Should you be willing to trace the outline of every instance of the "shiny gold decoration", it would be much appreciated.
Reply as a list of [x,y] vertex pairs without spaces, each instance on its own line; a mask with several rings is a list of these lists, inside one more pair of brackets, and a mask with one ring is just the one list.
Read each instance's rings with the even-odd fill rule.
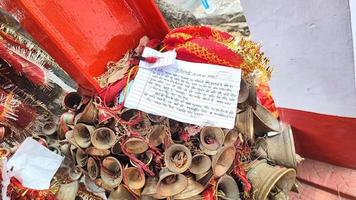
[[260,51],[261,46],[259,44],[252,41],[246,40],[242,38],[237,46],[232,48],[234,50],[242,56],[243,60],[243,62],[240,67],[241,68],[243,72],[243,76],[247,78],[250,74],[256,74],[258,79],[262,82],[266,82],[271,79],[272,68],[269,64],[270,60],[265,56],[263,52]]

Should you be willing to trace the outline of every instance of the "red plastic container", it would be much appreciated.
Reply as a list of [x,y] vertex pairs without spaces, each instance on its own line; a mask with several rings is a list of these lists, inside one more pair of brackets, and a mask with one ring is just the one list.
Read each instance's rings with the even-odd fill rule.
[[0,2],[0,6],[7,11],[15,16],[34,39],[48,52],[82,89],[92,92],[97,92],[101,89],[93,78],[98,76],[104,72],[108,61],[114,61],[120,59],[126,51],[136,46],[140,38],[145,35],[151,38],[155,38],[162,39],[168,33],[169,29],[164,19],[155,4],[153,0],[4,0]]

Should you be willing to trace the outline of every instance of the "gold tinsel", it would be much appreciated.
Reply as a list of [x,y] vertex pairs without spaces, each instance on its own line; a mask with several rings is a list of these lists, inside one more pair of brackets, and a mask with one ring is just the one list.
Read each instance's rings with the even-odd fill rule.
[[269,64],[269,59],[265,56],[263,52],[260,51],[261,46],[255,42],[246,40],[242,38],[236,48],[235,51],[240,54],[243,59],[243,62],[240,67],[243,71],[243,75],[246,77],[250,75],[254,75],[257,80],[261,82],[266,82],[270,80],[272,71],[272,67]]

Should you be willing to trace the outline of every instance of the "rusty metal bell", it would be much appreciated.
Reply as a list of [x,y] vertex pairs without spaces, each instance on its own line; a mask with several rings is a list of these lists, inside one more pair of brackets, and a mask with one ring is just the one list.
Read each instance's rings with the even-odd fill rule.
[[204,154],[212,156],[217,154],[216,153],[219,151],[215,150],[210,150],[206,149],[201,143],[199,145],[200,149]]
[[270,199],[273,200],[288,200],[289,199],[287,194],[281,191],[281,192],[276,193],[278,194],[271,195]]
[[139,138],[130,138],[125,141],[124,146],[125,150],[129,153],[140,154],[144,152],[148,149],[148,144],[146,142]]
[[95,180],[99,175],[100,171],[99,166],[97,162],[94,158],[90,157],[89,156],[87,163],[87,169],[88,175],[90,179]]
[[87,164],[88,159],[88,155],[87,154],[83,149],[79,148],[77,148],[75,156],[76,162],[78,166],[83,167]]
[[151,131],[152,127],[150,120],[147,117],[147,115],[143,115],[142,113],[141,117],[141,121],[140,121],[129,127],[129,130],[135,132],[139,133],[140,135],[144,136]]
[[52,122],[48,122],[44,123],[43,127],[42,128],[42,133],[47,136],[54,135],[52,134],[56,133],[58,126],[57,124],[51,121]]
[[170,171],[178,173],[182,173],[186,171],[190,167],[192,160],[192,156],[190,151],[186,146],[179,144],[173,144],[165,151],[164,156],[164,160],[167,167]]
[[79,180],[83,173],[82,172],[81,168],[77,166],[76,166],[72,168],[71,168],[69,172],[69,176],[72,181]]
[[73,136],[75,141],[78,146],[82,148],[86,148],[90,146],[91,144],[91,136],[95,128],[92,126],[86,125],[82,123],[79,123],[75,125],[73,131]]
[[136,199],[123,185],[119,185],[115,190],[111,192],[108,198],[108,200],[136,200]]
[[153,126],[150,132],[146,136],[150,143],[151,144],[154,146],[157,146],[163,143],[164,139],[167,135],[167,131],[165,127],[166,126],[160,125],[156,125],[154,126]]
[[239,191],[237,184],[234,179],[231,176],[225,175],[221,177],[220,177],[216,184],[215,193],[216,199],[223,199],[240,200]]
[[130,167],[125,169],[124,170],[123,174],[124,178],[123,178],[125,185],[126,185],[132,190],[142,189],[145,184],[145,175],[143,171],[135,167]]
[[232,129],[225,134],[224,146],[227,146],[234,145],[234,144],[237,140],[239,137],[239,133],[237,129]]
[[117,187],[121,182],[123,178],[123,171],[121,163],[115,158],[110,156],[111,157],[106,157],[102,162],[101,166],[100,173],[103,183],[113,188]]
[[232,165],[235,158],[236,150],[234,146],[227,146],[218,150],[217,154],[212,157],[212,168],[214,176],[219,177],[220,177],[226,173]]
[[259,104],[255,105],[257,106],[253,110],[254,115],[253,119],[254,133],[258,136],[263,136],[265,133],[273,131],[276,132],[280,132],[281,130],[281,126],[277,118],[274,117],[270,111],[269,111],[261,105]]
[[65,135],[66,140],[72,145],[76,147],[80,147],[79,146],[75,140],[74,138],[73,131],[74,130],[69,130],[71,131],[68,131]]
[[170,172],[167,168],[163,168],[160,172],[159,176],[159,180],[157,184],[157,194],[164,197],[170,197],[178,194],[182,192],[188,185],[188,181],[187,177],[182,174]]
[[120,142],[118,140],[111,148],[111,153],[114,155],[122,155],[122,151]]
[[66,94],[63,101],[64,106],[68,109],[72,111],[76,111],[79,107],[81,103],[82,99],[82,96],[78,94],[80,93],[75,92],[71,92],[67,94]]
[[98,124],[99,126],[104,125],[109,122],[109,120],[113,118],[106,110],[102,109],[98,109]]
[[249,139],[251,143],[254,143],[255,140],[254,129],[253,123],[254,125],[253,116],[253,112],[252,107],[247,107],[246,110],[239,112],[236,116],[236,120],[235,125],[238,131],[242,133],[245,137]]
[[62,155],[62,152],[60,148],[59,144],[52,144],[47,147],[50,151],[51,151],[59,155]]
[[218,149],[223,145],[224,141],[224,133],[222,129],[221,128],[211,127],[206,127],[202,129],[200,133],[200,141],[202,146],[208,150],[213,151],[217,150]]
[[249,88],[247,82],[243,79],[241,79],[240,86],[239,94],[238,99],[238,103],[242,103],[246,102],[249,96]]
[[[144,196],[155,196],[159,195],[157,193],[157,188],[158,178],[154,176],[152,177],[147,177],[145,183],[145,185],[142,191],[141,195]],[[157,199],[161,199],[165,197],[161,197],[157,198],[155,197]]]
[[79,182],[77,181],[73,181],[73,182],[66,184],[60,184],[59,190],[56,196],[56,199],[61,200],[75,200],[77,193],[79,189]]
[[98,115],[98,111],[93,102],[93,100],[90,100],[86,105],[83,111],[76,115],[75,118],[75,123],[95,124],[96,120],[97,122]]
[[110,151],[106,149],[98,149],[94,147],[89,147],[85,149],[85,151],[88,155],[96,157],[104,157],[109,155],[110,153]]
[[258,157],[274,161],[276,164],[291,168],[296,168],[297,162],[294,142],[293,135],[290,125],[283,125],[283,129],[281,133],[271,137],[262,138],[257,141],[254,152]]
[[147,118],[152,122],[155,123],[159,123],[163,122],[166,118],[167,117],[157,115],[149,114],[147,114]]
[[253,187],[255,192],[255,200],[266,200],[272,189],[276,187],[279,189],[277,190],[284,192],[286,195],[290,191],[294,184],[296,180],[296,173],[295,169],[291,168],[287,168],[279,166],[272,166],[268,164],[266,160],[258,160],[251,162],[247,167],[246,165],[247,176]]
[[[153,155],[152,151],[147,151],[141,154],[136,155],[136,157],[140,160],[147,166],[149,166],[153,159]],[[138,167],[136,163],[130,159],[130,163],[135,167]]]
[[135,119],[138,115],[139,112],[141,112],[135,109],[124,108],[120,115],[120,118],[126,122],[128,122]]
[[193,177],[189,177],[188,180],[188,186],[180,193],[174,196],[174,199],[185,199],[190,198],[199,194],[202,192],[203,192],[204,188],[202,185],[194,180]]
[[255,107],[257,103],[256,90],[255,84],[251,83],[252,79],[250,82],[246,80],[242,79],[241,80],[240,85],[240,89],[238,99],[238,103],[241,104],[245,104]]
[[91,142],[95,148],[102,150],[111,148],[115,143],[116,141],[116,137],[115,133],[111,129],[104,127],[103,127],[95,130],[91,136]]
[[190,167],[189,170],[192,174],[202,174],[208,171],[211,167],[211,161],[210,157],[204,154],[197,154],[192,157],[192,162]]
[[214,175],[212,170],[208,170],[210,171],[205,172],[207,173],[196,175],[196,179],[198,183],[199,182],[204,188],[207,188],[209,185],[212,179],[214,179]]

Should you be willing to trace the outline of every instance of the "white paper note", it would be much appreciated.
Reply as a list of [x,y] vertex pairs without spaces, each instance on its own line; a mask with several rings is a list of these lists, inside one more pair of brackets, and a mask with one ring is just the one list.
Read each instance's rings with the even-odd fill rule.
[[176,64],[165,67],[150,69],[140,67],[137,75],[125,101],[125,107],[141,110],[148,113],[164,116],[182,122],[203,126],[212,126],[232,129],[234,126],[241,75],[241,70],[239,69],[215,65],[188,62],[177,60]]
[[49,189],[51,181],[55,173],[58,169],[64,158],[60,155],[56,154],[40,144],[32,138],[27,138],[20,146],[13,156],[9,160],[7,163],[7,169],[12,171],[14,175],[25,187],[38,190]]
[[157,62],[153,63],[149,63],[144,61],[140,61],[139,65],[141,68],[145,68],[149,69],[154,68],[166,66],[169,66],[175,64],[176,58],[176,52],[174,51],[169,51],[162,53],[151,48],[146,47],[143,52],[142,56],[145,57],[155,57],[157,58]]

